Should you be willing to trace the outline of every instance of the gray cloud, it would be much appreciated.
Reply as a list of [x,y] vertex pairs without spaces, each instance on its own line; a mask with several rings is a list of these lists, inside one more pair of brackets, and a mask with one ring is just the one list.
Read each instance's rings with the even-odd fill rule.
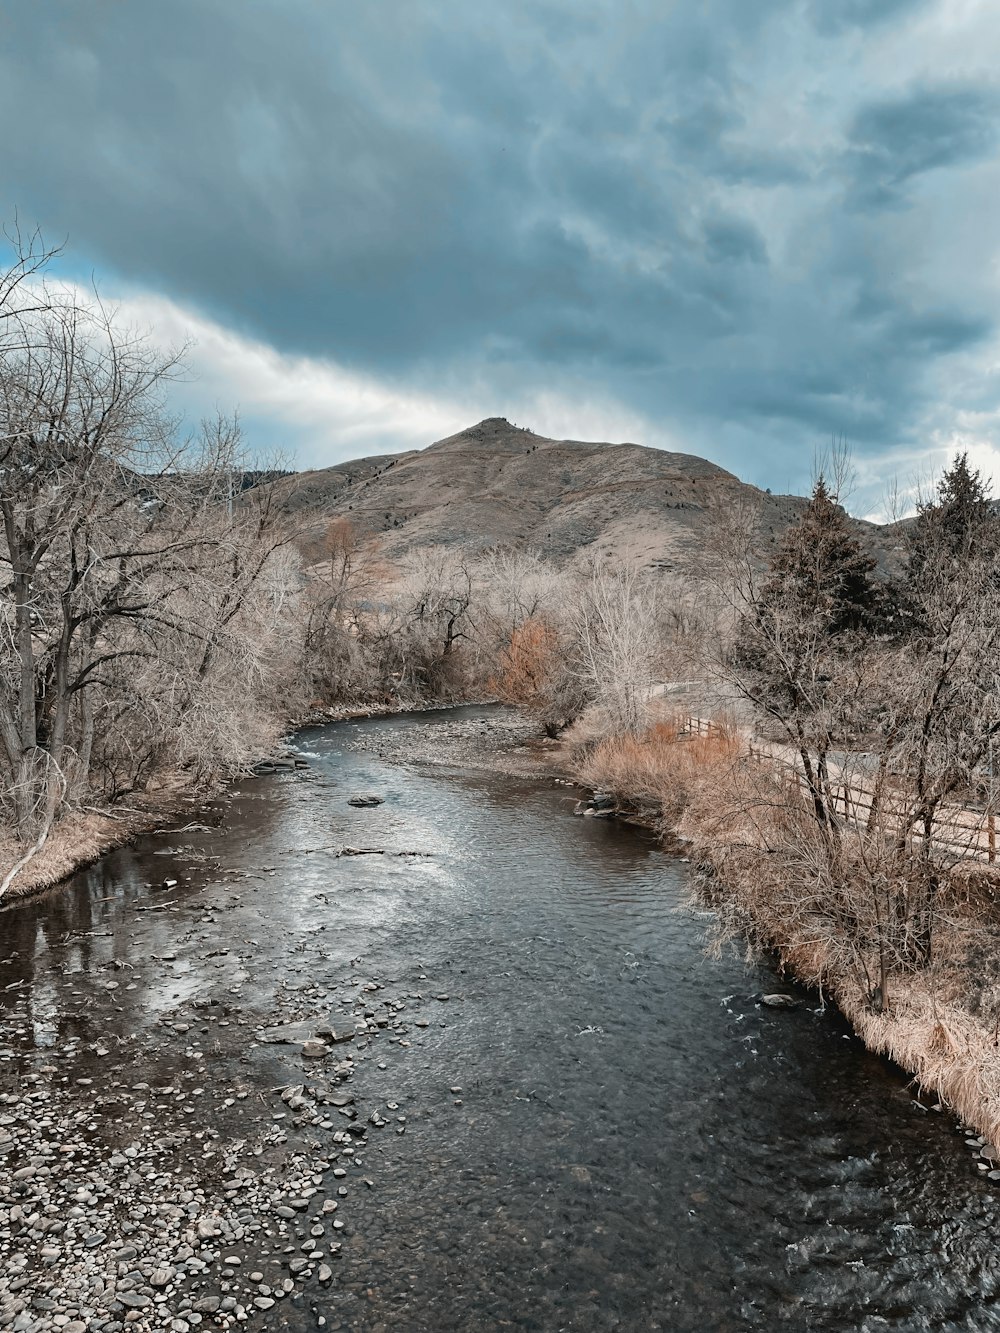
[[814,20],[822,32],[837,33],[853,27],[864,28],[906,17],[929,7],[929,0],[810,0],[809,9]]
[[918,87],[898,96],[866,104],[856,114],[850,129],[848,156],[860,206],[894,205],[902,201],[904,186],[914,178],[932,170],[963,165],[989,156],[996,148],[1000,103],[992,89],[960,87]]
[[[698,6],[538,0],[485,9],[459,0],[389,0],[346,8],[292,0],[173,0],[169,6],[52,0],[45,7],[0,3],[0,114],[10,127],[0,146],[5,195],[54,236],[69,235],[71,260],[193,304],[227,326],[289,352],[323,357],[433,393],[476,382],[497,411],[504,393],[593,388],[725,463],[766,475],[768,467],[797,467],[830,432],[845,433],[870,454],[917,435],[943,360],[969,354],[993,332],[992,293],[969,278],[970,237],[951,239],[918,186],[945,167],[955,208],[996,170],[994,90],[953,68],[946,86],[912,78],[900,94],[898,69],[886,63],[884,86],[858,74],[858,31],[869,45],[934,9],[916,1],[709,0]],[[988,263],[993,243],[985,221],[971,242],[976,262]]]

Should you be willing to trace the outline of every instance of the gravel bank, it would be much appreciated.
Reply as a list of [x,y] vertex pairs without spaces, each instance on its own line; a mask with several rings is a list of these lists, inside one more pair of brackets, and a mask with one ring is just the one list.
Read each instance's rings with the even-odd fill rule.
[[495,716],[436,720],[433,727],[381,732],[367,732],[351,743],[351,748],[374,754],[381,759],[395,764],[444,766],[450,768],[484,769],[524,778],[553,776],[559,773],[560,742],[543,737],[536,719],[507,709],[498,709]]
[[[128,1052],[137,1067],[172,1050],[178,1071],[171,1083],[128,1082],[121,1038],[83,1050],[72,1043],[0,1097],[0,1327],[19,1333],[156,1330],[186,1333],[195,1327],[282,1327],[294,1309],[311,1308],[323,1327],[316,1296],[334,1280],[350,1281],[341,1267],[342,1235],[354,1192],[377,1187],[364,1168],[371,1137],[404,1133],[414,1106],[365,1098],[354,1074],[387,1043],[406,1048],[411,1031],[425,1029],[449,996],[428,995],[425,976],[411,989],[360,976],[349,979],[335,1009],[283,987],[267,1016],[273,1027],[263,1028],[237,1003],[197,1003],[174,1010],[161,1021],[155,1047]],[[244,1029],[239,1041],[274,1050],[290,1080],[261,1093],[239,1079],[220,1077],[208,1055],[223,1047],[199,1034],[223,1037],[218,1028]],[[79,1068],[108,1060],[108,1077],[73,1077]],[[7,1056],[19,1033],[10,1018],[0,1033]]]

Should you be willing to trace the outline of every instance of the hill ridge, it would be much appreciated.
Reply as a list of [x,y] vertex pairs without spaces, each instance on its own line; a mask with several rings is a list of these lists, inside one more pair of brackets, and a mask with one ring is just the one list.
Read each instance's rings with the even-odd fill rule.
[[[347,517],[362,532],[380,535],[388,556],[401,555],[411,548],[439,544],[478,549],[498,545],[524,545],[560,562],[583,559],[590,555],[630,558],[662,568],[674,568],[700,549],[712,512],[752,497],[760,509],[761,553],[803,511],[804,497],[770,494],[699,456],[634,443],[562,440],[541,436],[502,417],[489,417],[418,450],[360,458],[276,481],[275,492],[300,525],[304,537],[317,535],[328,520]],[[882,530],[856,520],[877,552],[884,555]]]

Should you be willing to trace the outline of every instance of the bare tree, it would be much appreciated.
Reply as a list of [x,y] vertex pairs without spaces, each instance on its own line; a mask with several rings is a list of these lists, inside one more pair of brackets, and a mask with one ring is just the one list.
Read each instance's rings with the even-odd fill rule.
[[[25,851],[0,883],[0,895],[45,840],[64,802],[86,789],[93,761],[128,717],[141,718],[150,768],[156,763],[177,718],[191,712],[220,654],[233,645],[235,627],[280,540],[266,503],[233,505],[235,480],[240,467],[238,422],[219,418],[193,439],[179,439],[163,404],[163,390],[178,364],[175,357],[158,355],[143,336],[120,328],[98,300],[83,303],[70,291],[18,280],[16,274],[0,282],[6,301],[0,326],[0,567],[7,570],[0,606],[2,797]],[[155,662],[161,687],[143,692],[141,683]],[[161,713],[159,730],[150,727],[154,703]],[[35,263],[30,252],[21,258],[19,272]]]
[[625,563],[613,565],[594,564],[569,615],[574,639],[574,667],[593,701],[604,710],[611,730],[634,735],[643,725],[661,651],[661,629],[656,586],[648,575],[634,564]]

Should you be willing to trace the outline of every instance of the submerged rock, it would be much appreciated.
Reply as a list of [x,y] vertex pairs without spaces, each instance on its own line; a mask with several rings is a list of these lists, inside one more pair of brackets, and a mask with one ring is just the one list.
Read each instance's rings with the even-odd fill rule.
[[374,807],[383,803],[384,799],[378,795],[369,793],[355,796],[348,799],[348,804],[353,807],[362,808]]

